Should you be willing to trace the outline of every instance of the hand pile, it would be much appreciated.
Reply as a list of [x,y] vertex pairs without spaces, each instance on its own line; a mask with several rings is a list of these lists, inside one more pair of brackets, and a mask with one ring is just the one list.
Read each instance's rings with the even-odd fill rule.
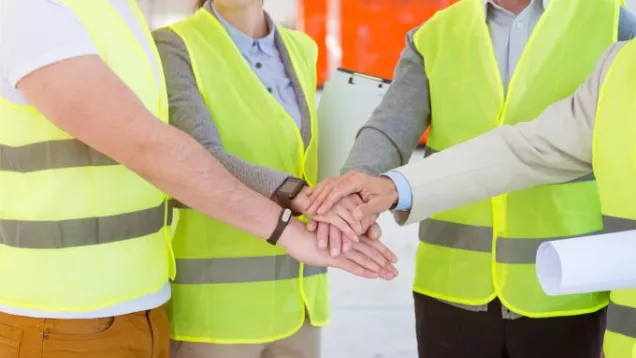
[[397,201],[397,193],[391,179],[373,177],[358,173],[350,173],[339,178],[324,180],[315,187],[303,190],[295,201],[294,209],[312,220],[307,225],[307,230],[316,234],[317,245],[320,250],[320,258],[315,260],[295,256],[302,256],[301,252],[289,252],[291,248],[287,248],[289,254],[304,262],[317,265],[336,267],[365,278],[382,278],[389,281],[397,276],[398,272],[394,265],[397,261],[396,255],[379,241],[382,231],[376,221],[379,213],[388,209]]

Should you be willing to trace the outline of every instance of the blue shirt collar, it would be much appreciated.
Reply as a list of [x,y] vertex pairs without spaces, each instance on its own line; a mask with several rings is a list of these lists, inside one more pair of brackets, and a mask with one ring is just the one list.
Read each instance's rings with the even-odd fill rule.
[[258,46],[265,53],[270,56],[274,56],[277,52],[275,38],[276,30],[276,26],[273,20],[269,14],[265,11],[265,15],[270,31],[264,38],[255,39],[245,34],[233,26],[217,12],[212,2],[208,2],[206,6],[209,11],[215,16],[225,29],[243,56],[248,56],[252,50],[254,46]]

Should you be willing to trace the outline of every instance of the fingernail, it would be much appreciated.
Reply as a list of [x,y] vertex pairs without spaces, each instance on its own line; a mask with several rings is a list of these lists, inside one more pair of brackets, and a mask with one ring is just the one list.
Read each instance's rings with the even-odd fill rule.
[[319,241],[318,244],[319,248],[322,249],[326,249],[327,247],[327,243],[323,241]]
[[338,250],[334,249],[332,249],[331,252],[331,256],[335,257],[339,255],[339,254]]

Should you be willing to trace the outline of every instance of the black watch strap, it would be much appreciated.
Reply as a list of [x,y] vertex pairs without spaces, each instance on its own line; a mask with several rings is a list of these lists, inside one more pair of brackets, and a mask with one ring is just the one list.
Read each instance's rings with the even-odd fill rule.
[[[288,177],[283,183],[276,191],[275,193],[278,204],[285,208],[291,209],[292,202],[298,195],[306,185],[305,181],[301,179],[293,177]],[[301,213],[295,213],[294,211],[293,215],[297,216]]]
[[284,208],[281,213],[277,225],[275,229],[267,241],[270,245],[277,245],[277,244],[285,229],[288,225],[292,218],[292,212],[289,208]]

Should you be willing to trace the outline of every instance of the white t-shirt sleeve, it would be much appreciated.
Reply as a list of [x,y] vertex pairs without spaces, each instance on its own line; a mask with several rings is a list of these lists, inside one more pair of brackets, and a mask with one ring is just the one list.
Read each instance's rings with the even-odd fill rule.
[[51,64],[70,58],[86,55],[97,54],[97,50],[94,45],[86,28],[74,12],[64,5],[55,0],[0,0],[0,75],[14,87],[23,77],[36,70]]

